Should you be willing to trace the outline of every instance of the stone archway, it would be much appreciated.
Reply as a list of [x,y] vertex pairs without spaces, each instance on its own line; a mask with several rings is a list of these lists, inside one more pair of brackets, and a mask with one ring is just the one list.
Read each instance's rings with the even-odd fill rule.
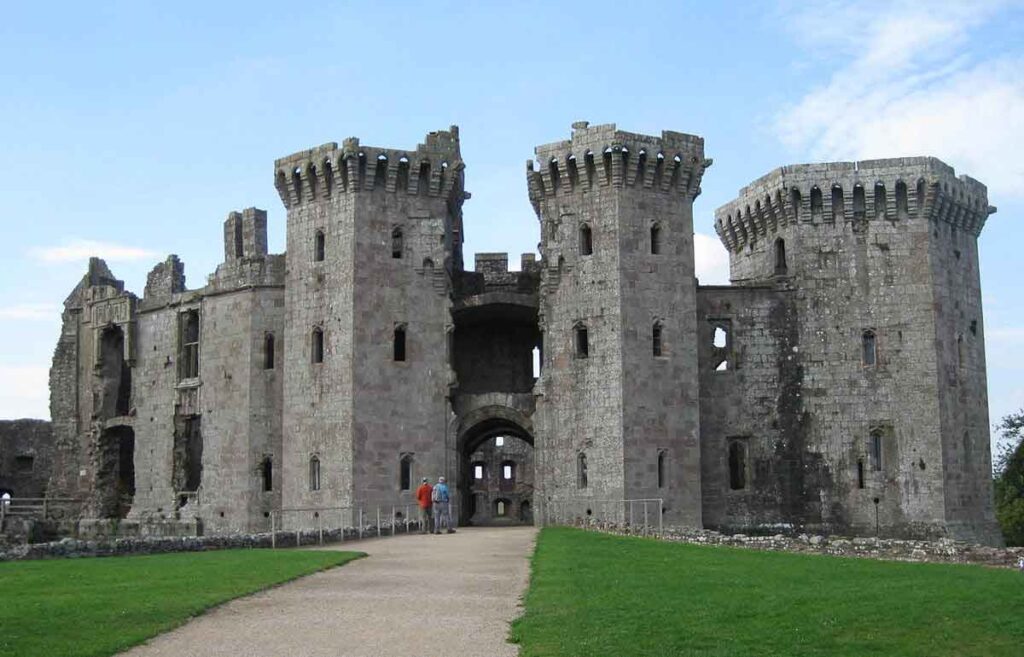
[[535,470],[533,426],[529,417],[516,409],[505,406],[487,406],[476,409],[462,418],[457,435],[458,468],[456,481],[459,503],[459,524],[527,524],[531,522]]

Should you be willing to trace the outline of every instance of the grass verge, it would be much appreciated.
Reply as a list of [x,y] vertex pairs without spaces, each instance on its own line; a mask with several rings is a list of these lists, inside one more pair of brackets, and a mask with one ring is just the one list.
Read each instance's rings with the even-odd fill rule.
[[602,535],[569,528],[543,529],[533,558],[531,583],[526,597],[524,615],[513,624],[511,639],[521,645],[521,657],[757,656],[1018,657],[1024,654],[1024,578],[1017,572],[972,566],[902,563],[679,544],[648,539]]
[[173,628],[213,606],[307,574],[337,566],[364,555],[353,552],[315,551],[224,550],[219,551],[110,558],[91,558],[0,563],[0,657],[106,657],[140,643],[153,636]]

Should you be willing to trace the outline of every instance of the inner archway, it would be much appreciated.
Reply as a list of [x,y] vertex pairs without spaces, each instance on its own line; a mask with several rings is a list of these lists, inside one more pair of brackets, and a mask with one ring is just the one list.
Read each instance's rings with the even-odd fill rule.
[[532,427],[528,419],[515,410],[491,408],[478,411],[474,420],[460,435],[458,441],[459,452],[458,487],[460,505],[459,517],[461,525],[508,525],[533,524],[532,508],[534,487],[534,456]]

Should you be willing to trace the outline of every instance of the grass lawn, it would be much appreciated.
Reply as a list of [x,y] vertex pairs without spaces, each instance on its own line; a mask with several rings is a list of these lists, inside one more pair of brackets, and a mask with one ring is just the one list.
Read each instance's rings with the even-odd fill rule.
[[219,551],[108,558],[91,558],[0,563],[0,657],[107,657],[178,625],[214,605],[311,573],[339,565],[363,555],[352,552],[316,551],[225,550]]
[[1021,657],[1024,653],[1024,576],[1017,572],[972,566],[900,563],[668,543],[650,539],[602,535],[569,528],[547,528],[539,536],[524,615],[513,624],[512,640],[521,644],[521,657],[752,656]]

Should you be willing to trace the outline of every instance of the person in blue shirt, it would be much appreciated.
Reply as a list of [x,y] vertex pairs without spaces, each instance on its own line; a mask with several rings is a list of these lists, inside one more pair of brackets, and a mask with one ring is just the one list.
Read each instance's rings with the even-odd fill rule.
[[446,533],[455,533],[452,524],[450,512],[450,496],[448,487],[444,476],[438,478],[438,483],[434,486],[431,494],[433,505],[432,513],[434,522],[434,534],[440,534],[442,525],[446,528]]

